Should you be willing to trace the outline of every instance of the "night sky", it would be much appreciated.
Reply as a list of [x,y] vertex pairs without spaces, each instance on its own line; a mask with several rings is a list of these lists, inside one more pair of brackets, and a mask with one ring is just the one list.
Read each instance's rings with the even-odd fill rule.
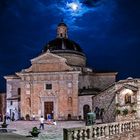
[[68,32],[69,38],[79,43],[81,47],[85,53],[88,59],[88,66],[93,68],[94,70],[105,71],[118,71],[118,79],[124,79],[128,77],[139,78],[140,76],[140,0],[0,0],[0,90],[3,91],[5,90],[5,81],[3,77],[5,75],[13,74],[16,72],[26,68],[30,66],[30,59],[31,59],[39,55],[47,42],[54,39],[56,36],[56,29],[57,25],[63,17],[65,23],[69,26]]

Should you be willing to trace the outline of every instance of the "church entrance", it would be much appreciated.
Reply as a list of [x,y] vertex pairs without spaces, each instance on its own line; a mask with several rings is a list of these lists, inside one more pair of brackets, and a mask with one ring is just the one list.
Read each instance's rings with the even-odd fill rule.
[[44,102],[44,116],[46,120],[50,114],[51,116],[52,120],[53,118],[53,114],[54,116],[53,112],[54,106],[53,102]]
[[84,105],[83,108],[83,114],[84,120],[86,120],[87,114],[88,113],[90,112],[90,106],[88,105]]

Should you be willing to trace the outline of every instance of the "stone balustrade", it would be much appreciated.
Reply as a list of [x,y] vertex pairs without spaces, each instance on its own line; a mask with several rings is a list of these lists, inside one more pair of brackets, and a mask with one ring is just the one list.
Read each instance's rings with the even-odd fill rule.
[[106,137],[106,139],[113,136],[114,135],[121,135],[119,134],[131,131],[138,129],[140,124],[139,125],[140,121],[136,120],[135,121],[131,121],[117,122],[109,123],[105,124],[101,124],[90,126],[88,126],[76,128],[63,129],[63,136],[64,140],[94,140],[98,139],[101,140],[102,138],[105,139]]

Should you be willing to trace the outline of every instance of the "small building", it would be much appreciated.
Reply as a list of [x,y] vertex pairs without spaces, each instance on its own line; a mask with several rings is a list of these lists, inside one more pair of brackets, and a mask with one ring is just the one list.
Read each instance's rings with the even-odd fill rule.
[[100,110],[102,108],[104,109],[103,120],[105,122],[109,122],[129,120],[140,119],[140,79],[137,79],[129,78],[127,79],[118,81],[108,87],[102,91],[97,95],[92,97],[93,105],[93,109],[94,111],[97,106]]

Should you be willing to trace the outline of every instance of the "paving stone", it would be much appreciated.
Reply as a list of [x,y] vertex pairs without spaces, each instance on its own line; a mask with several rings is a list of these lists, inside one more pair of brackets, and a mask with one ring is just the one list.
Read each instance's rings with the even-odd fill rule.
[[[17,130],[12,132],[14,133],[8,134],[1,134],[0,136],[0,140],[21,140],[27,139],[28,140],[28,139],[41,140],[62,140],[63,138],[63,128],[80,127],[81,127],[85,126],[85,122],[79,121],[58,121],[56,126],[54,125],[49,125],[45,124],[45,129],[40,131],[42,132],[40,133],[38,138],[29,138],[25,137],[30,135],[29,131],[31,131],[34,126],[35,128],[35,126],[39,128],[39,121],[13,121],[15,122],[10,122],[10,124],[8,126],[9,129],[15,129]],[[12,139],[14,136],[15,138],[16,139]],[[17,136],[19,138],[17,139],[16,138]],[[20,135],[22,135],[21,137],[20,139]],[[8,139],[9,138],[11,137],[11,139]]]

